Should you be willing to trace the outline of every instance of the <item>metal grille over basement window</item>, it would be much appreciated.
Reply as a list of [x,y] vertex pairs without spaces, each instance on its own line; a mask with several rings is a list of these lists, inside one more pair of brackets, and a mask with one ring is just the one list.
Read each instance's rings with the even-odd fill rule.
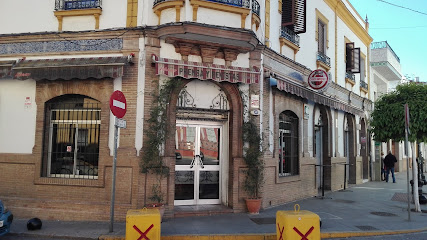
[[100,102],[91,98],[80,95],[63,95],[52,100],[46,103],[45,112],[45,123],[42,174],[43,177],[69,178],[98,179],[99,148],[101,113]]

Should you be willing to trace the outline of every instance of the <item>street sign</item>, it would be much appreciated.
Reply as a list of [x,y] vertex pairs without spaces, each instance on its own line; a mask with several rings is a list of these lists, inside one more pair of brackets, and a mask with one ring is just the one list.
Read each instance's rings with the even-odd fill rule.
[[123,118],[123,117],[126,113],[126,107],[127,107],[126,103],[126,99],[124,95],[121,91],[117,90],[113,92],[110,98],[110,109],[113,115],[117,117],[118,118]]
[[330,80],[328,75],[325,71],[320,69],[315,69],[317,70],[312,71],[309,76],[308,79],[308,84],[311,88],[319,91],[323,91],[327,89],[330,83]]
[[127,124],[126,120],[118,118],[116,118],[115,126],[119,127],[117,128],[122,128],[126,129],[126,124]]

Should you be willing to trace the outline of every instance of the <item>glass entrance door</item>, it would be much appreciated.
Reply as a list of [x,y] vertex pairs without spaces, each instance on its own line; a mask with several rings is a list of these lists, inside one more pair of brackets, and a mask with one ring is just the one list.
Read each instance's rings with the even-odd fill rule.
[[177,124],[176,129],[176,151],[175,180],[175,205],[220,204],[220,169],[222,128],[221,125],[212,125],[206,124],[202,125],[194,124]]

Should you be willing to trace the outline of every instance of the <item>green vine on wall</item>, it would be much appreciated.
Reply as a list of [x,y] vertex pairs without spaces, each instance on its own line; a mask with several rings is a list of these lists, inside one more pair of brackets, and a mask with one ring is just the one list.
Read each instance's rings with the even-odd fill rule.
[[144,143],[144,151],[140,163],[140,169],[142,173],[151,173],[158,176],[158,184],[153,185],[151,200],[163,201],[163,196],[161,192],[161,178],[169,176],[169,167],[165,166],[163,162],[163,157],[161,156],[162,148],[166,138],[171,130],[171,126],[169,126],[167,118],[167,108],[169,104],[171,95],[174,90],[181,88],[183,82],[175,78],[164,83],[160,88],[158,94],[153,93],[154,99],[150,111],[150,116],[147,122],[147,126],[144,128],[144,132],[147,137]]
[[243,142],[247,144],[244,148],[245,153],[243,157],[248,168],[246,171],[246,174],[243,187],[248,194],[250,199],[251,198],[255,199],[260,197],[260,191],[262,186],[264,182],[264,169],[265,167],[263,159],[261,158],[262,152],[260,148],[261,141],[261,137],[258,129],[254,121],[253,117],[249,116],[249,120],[243,123],[242,130]]

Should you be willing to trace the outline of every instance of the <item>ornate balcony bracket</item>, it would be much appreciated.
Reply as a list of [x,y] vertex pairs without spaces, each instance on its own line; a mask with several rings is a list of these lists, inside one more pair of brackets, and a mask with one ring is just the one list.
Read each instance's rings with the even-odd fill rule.
[[74,16],[84,16],[93,15],[95,19],[95,24],[94,28],[99,30],[99,17],[102,13],[102,9],[98,8],[93,8],[89,9],[83,9],[63,10],[59,10],[54,12],[55,17],[58,19],[58,31],[62,31],[63,25],[63,17]]
[[355,84],[355,75],[351,73],[347,72],[346,71],[345,78],[345,82],[351,84],[352,88]]

